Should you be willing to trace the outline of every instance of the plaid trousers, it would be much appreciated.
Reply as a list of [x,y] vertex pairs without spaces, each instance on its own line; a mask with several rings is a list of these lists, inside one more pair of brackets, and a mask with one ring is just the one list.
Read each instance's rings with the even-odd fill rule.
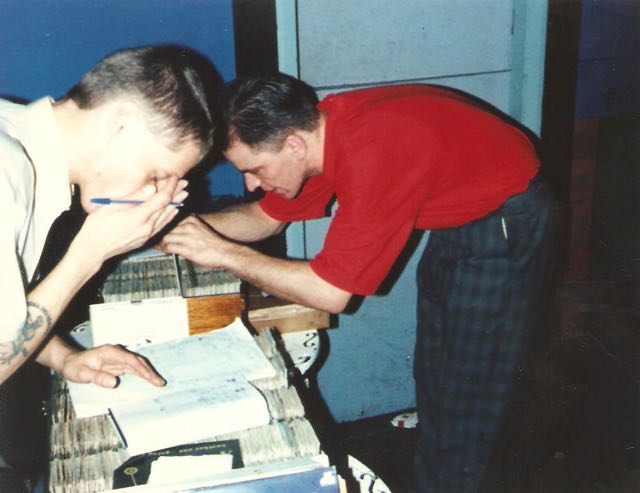
[[496,211],[480,219],[459,227],[432,231],[417,270],[418,298],[414,374],[416,385],[416,399],[420,430],[414,461],[414,480],[417,493],[470,493],[478,490],[504,417],[516,374],[540,313],[543,287],[549,276],[552,241],[556,223],[556,208],[547,185],[536,176],[526,191],[510,198]]

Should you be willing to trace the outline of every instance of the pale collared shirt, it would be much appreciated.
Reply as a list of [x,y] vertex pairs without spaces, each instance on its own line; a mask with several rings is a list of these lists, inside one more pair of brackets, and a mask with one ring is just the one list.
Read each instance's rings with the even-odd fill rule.
[[56,218],[71,205],[71,198],[68,166],[64,154],[60,133],[53,111],[53,101],[49,98],[44,98],[25,106],[0,99],[0,211],[0,302],[3,308],[0,313],[0,342],[14,341],[26,322],[26,290],[34,275],[49,229]]

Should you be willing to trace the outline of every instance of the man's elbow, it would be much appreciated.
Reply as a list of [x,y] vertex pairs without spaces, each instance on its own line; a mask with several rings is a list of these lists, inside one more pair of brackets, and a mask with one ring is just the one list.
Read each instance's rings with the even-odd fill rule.
[[289,224],[285,222],[275,221],[275,219],[272,223],[272,227],[270,229],[270,236],[274,236],[281,233],[286,227]]
[[324,305],[321,309],[331,314],[339,314],[343,312],[346,308],[352,295],[348,292],[341,290],[335,287],[325,299],[323,305]]

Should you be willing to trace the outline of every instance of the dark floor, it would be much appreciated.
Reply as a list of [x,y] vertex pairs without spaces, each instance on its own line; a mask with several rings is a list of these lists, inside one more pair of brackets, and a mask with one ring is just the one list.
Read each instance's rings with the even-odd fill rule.
[[[416,438],[415,429],[403,429],[394,427],[389,423],[395,414],[360,420],[355,422],[339,424],[328,437],[335,449],[352,456],[364,464],[382,480],[393,493],[411,491],[411,466],[413,449]],[[337,465],[344,470],[346,463]],[[343,472],[343,477],[349,477]]]
[[[601,281],[568,285],[558,296],[564,333],[549,336],[550,341],[534,358],[533,373],[522,384],[527,390],[517,400],[512,418],[507,423],[504,442],[491,465],[481,493],[640,493],[640,320],[637,309],[637,296],[633,287]],[[380,476],[393,493],[411,492],[411,457],[415,440],[415,430],[394,428],[390,423],[394,414],[334,425],[323,434],[326,445],[339,456],[352,455]],[[574,324],[569,330],[565,324]]]

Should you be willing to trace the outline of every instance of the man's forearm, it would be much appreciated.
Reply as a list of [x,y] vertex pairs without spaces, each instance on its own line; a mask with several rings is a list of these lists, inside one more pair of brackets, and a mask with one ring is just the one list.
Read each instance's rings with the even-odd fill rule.
[[26,315],[24,324],[18,331],[17,335],[14,340],[5,342],[0,344],[0,383],[5,381],[33,352],[39,345],[50,330],[54,321],[48,308],[40,303],[28,299],[26,303]]
[[334,286],[320,278],[311,268],[307,261],[290,260],[271,257],[260,253],[250,248],[241,245],[229,244],[226,249],[224,267],[259,288],[271,294],[286,300],[332,313],[338,313],[342,311],[351,297],[350,293]]
[[257,203],[251,203],[232,206],[218,212],[200,215],[199,217],[212,227],[214,230],[228,238],[245,243],[259,241],[274,235],[280,232],[284,228],[284,224],[271,218],[265,214]]
[[214,231],[195,218],[189,216],[165,236],[162,242],[162,249],[167,253],[177,254],[206,267],[213,268],[225,268],[245,280],[271,294],[296,303],[334,313],[340,313],[349,301],[351,294],[323,280],[312,270],[308,262],[276,258],[265,255],[247,246],[229,240],[248,242],[269,236],[281,230],[283,224],[269,217],[255,203],[217,213],[206,215],[202,218],[207,221]]
[[[19,329],[17,337],[12,341],[0,343],[0,383],[4,382],[28,358],[37,351],[48,336],[54,324],[71,299],[84,283],[96,272],[99,267],[89,255],[75,256],[67,254],[46,278],[41,281],[27,297],[27,311],[25,324]],[[53,338],[42,350],[38,356],[37,361],[57,369],[61,361],[71,350],[57,338]]]
[[75,351],[59,337],[57,335],[53,335],[41,349],[36,358],[36,362],[53,369],[59,373],[64,365],[64,359],[71,353]]

